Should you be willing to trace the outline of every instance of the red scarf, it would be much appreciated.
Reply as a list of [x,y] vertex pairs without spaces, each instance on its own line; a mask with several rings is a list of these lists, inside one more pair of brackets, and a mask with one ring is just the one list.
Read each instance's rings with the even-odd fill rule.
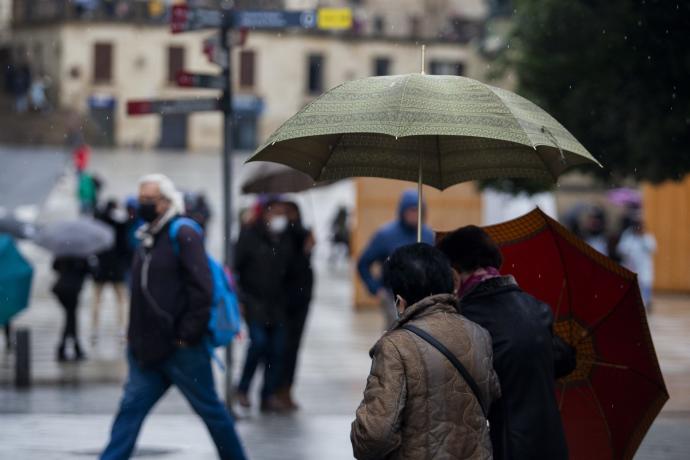
[[485,267],[483,273],[479,274],[478,271],[474,272],[469,278],[462,283],[459,289],[457,294],[459,299],[461,298],[478,285],[482,282],[488,279],[499,277],[501,276],[499,270],[493,267]]

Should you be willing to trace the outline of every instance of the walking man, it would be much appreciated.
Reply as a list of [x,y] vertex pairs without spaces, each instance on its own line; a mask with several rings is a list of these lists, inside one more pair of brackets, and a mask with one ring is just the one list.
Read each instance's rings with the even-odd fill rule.
[[156,174],[141,178],[139,190],[139,215],[147,223],[137,232],[141,244],[133,262],[130,317],[128,335],[129,346],[128,353],[129,373],[118,413],[113,424],[110,442],[101,456],[103,460],[127,459],[132,455],[139,431],[146,416],[171,385],[177,386],[195,411],[204,421],[215,444],[221,459],[244,460],[245,456],[232,419],[219,399],[215,390],[209,354],[203,340],[209,319],[213,293],[212,279],[202,240],[195,230],[184,225],[180,229],[174,245],[168,232],[171,224],[183,211],[182,198],[168,177]]
[[[399,247],[417,242],[418,196],[417,191],[412,189],[404,192],[399,203],[397,219],[381,227],[375,234],[360,257],[357,267],[360,277],[371,294],[379,298],[386,328],[391,325],[396,318],[396,312],[393,306],[394,301],[389,290],[384,285],[381,279],[373,275],[371,270],[372,266],[377,263],[382,265],[389,256]],[[434,244],[433,231],[424,224],[422,231],[422,242],[429,244]]]

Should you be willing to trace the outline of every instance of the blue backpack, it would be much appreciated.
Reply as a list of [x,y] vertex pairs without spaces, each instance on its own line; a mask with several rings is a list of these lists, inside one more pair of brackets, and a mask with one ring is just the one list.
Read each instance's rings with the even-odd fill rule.
[[[207,336],[207,344],[211,353],[222,368],[222,362],[212,353],[214,348],[227,346],[241,330],[241,317],[238,298],[229,277],[221,263],[207,254],[208,261],[213,281],[213,298]],[[181,217],[174,220],[170,226],[169,235],[175,253],[179,255],[179,244],[177,238],[181,226],[189,226],[203,236],[203,230],[198,223],[189,218]]]

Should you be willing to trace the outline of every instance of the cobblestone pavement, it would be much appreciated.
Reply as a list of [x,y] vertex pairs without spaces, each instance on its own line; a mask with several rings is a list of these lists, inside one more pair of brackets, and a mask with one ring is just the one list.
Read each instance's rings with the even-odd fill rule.
[[[112,292],[105,297],[103,325],[98,345],[89,349],[89,360],[81,365],[57,365],[53,357],[61,320],[61,312],[49,294],[50,278],[48,254],[23,243],[22,248],[37,267],[32,307],[18,318],[15,326],[31,326],[35,387],[25,392],[11,388],[12,356],[0,351],[0,459],[78,459],[95,457],[106,441],[112,418],[120,397],[125,367],[121,358],[123,347],[115,322]],[[376,312],[353,312],[351,308],[351,272],[347,266],[330,267],[325,261],[326,251],[319,254],[317,291],[307,329],[297,391],[302,410],[292,416],[264,416],[255,411],[241,415],[238,428],[252,459],[350,459],[349,426],[360,397],[370,365],[368,350],[379,334],[382,322]],[[650,324],[671,398],[650,431],[636,458],[643,459],[686,459],[690,449],[690,298],[681,296],[659,296]],[[196,190],[201,183],[215,206],[218,202],[217,156],[208,155],[173,156],[164,154],[118,154],[94,156],[94,167],[107,173],[106,195],[122,196],[131,191],[139,174],[161,169],[183,185]],[[159,404],[145,425],[139,441],[139,456],[143,458],[180,459],[216,459],[212,444],[203,425],[174,388]],[[352,203],[352,191],[345,182],[334,188],[310,193],[304,204],[308,216],[322,233],[334,204]],[[57,185],[45,204],[41,220],[53,220],[77,212],[71,197],[73,184],[67,176]],[[80,315],[83,338],[89,337],[89,308],[90,290],[87,286]],[[211,246],[217,252],[221,243],[217,221],[211,232]],[[235,351],[237,368],[245,345],[243,340]],[[219,387],[223,376],[217,370]]]

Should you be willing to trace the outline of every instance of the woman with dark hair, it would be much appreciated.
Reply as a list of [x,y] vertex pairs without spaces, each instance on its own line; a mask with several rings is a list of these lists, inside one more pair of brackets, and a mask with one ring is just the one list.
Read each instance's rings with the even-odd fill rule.
[[423,243],[399,247],[384,264],[384,282],[394,295],[398,319],[371,350],[372,365],[362,402],[357,410],[351,431],[351,439],[356,459],[491,458],[491,441],[485,415],[494,400],[501,396],[498,380],[492,366],[491,339],[487,331],[457,313],[452,271],[447,259],[438,249]]
[[493,340],[494,367],[501,383],[502,396],[493,407],[489,416],[494,457],[498,459],[564,459],[568,457],[568,450],[555,394],[555,380],[572,372],[575,366],[574,350],[553,334],[553,316],[550,307],[521,290],[512,276],[501,276],[502,257],[499,249],[487,233],[478,227],[468,226],[451,233],[439,242],[438,247],[448,257],[455,272],[461,312],[465,316],[488,330]]

